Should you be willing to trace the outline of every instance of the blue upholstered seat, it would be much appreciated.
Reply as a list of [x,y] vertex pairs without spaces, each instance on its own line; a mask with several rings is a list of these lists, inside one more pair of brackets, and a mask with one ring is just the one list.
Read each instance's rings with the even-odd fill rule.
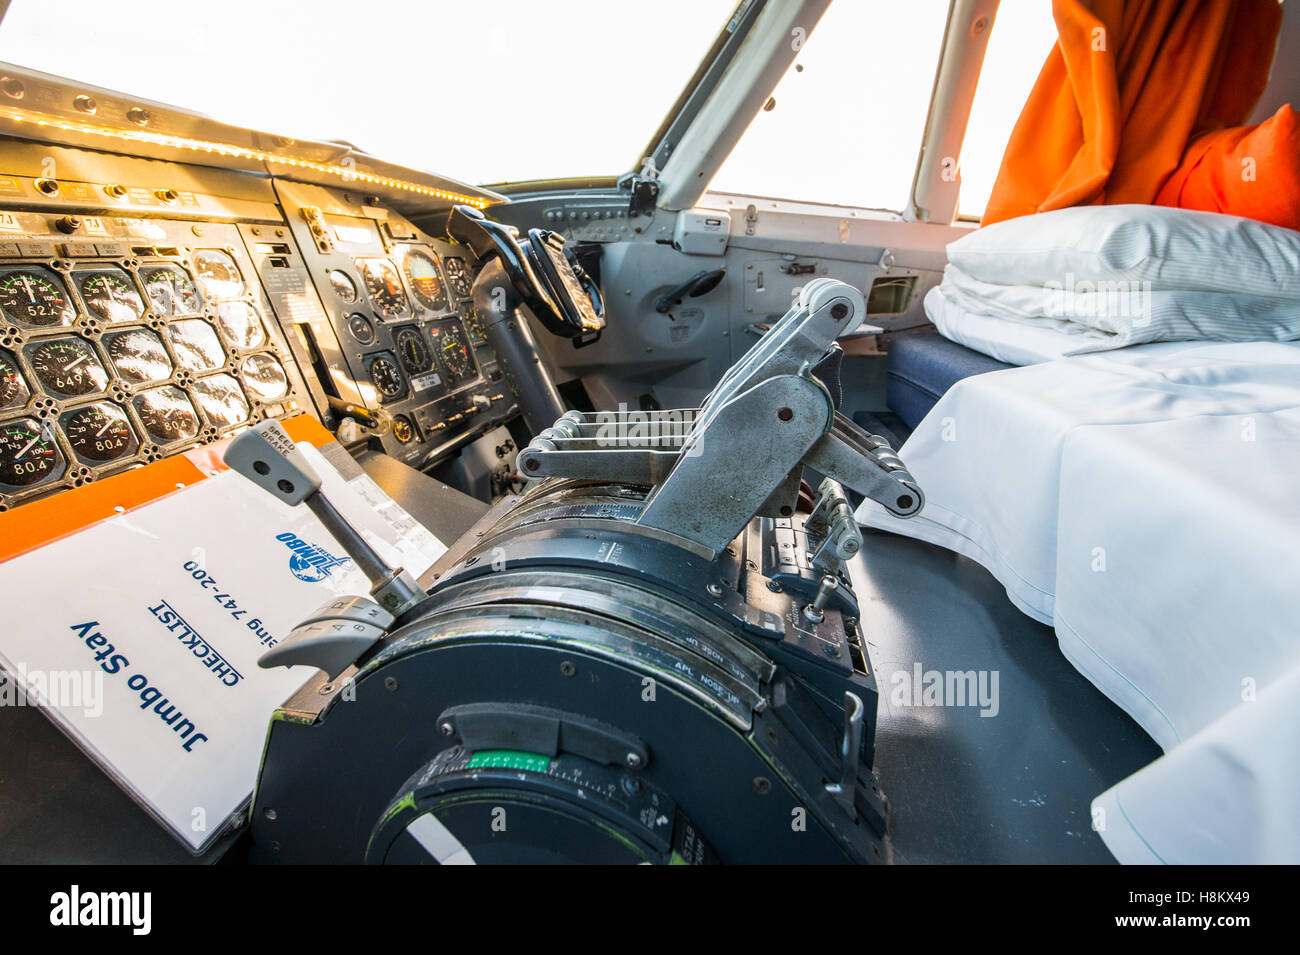
[[937,401],[956,381],[971,376],[1012,366],[944,338],[934,329],[896,334],[887,339],[887,404],[910,428],[914,428]]

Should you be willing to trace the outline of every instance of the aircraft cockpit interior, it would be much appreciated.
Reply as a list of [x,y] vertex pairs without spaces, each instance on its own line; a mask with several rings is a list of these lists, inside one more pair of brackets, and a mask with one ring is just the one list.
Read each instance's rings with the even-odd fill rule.
[[[379,1],[200,5],[14,1],[0,8],[0,861],[11,864],[1224,864],[1300,862],[1299,510],[1293,488],[1300,452],[1300,0],[663,0],[654,4]],[[1205,917],[1236,917],[1249,900],[1221,898]]]

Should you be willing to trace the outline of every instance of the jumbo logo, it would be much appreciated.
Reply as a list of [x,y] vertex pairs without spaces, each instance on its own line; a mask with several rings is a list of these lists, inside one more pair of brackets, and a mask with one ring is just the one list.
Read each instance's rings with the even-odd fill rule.
[[305,582],[319,582],[330,576],[333,569],[346,563],[351,559],[346,557],[337,557],[317,545],[306,542],[291,533],[277,534],[276,539],[286,545],[293,553],[289,562],[289,567],[294,576]]

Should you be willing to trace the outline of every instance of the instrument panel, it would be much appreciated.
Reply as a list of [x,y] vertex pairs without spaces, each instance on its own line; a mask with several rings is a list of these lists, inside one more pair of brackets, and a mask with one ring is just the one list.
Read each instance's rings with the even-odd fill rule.
[[379,438],[386,452],[415,466],[437,459],[468,430],[477,433],[487,424],[498,424],[516,411],[515,400],[496,357],[477,327],[470,299],[473,278],[463,249],[424,233],[402,217],[340,190],[282,181],[277,191],[328,318],[333,340],[322,342],[319,328],[311,347],[319,351],[334,375],[338,398],[381,410],[389,419]]
[[305,389],[283,337],[269,317],[270,310],[233,225],[211,224],[198,237],[187,222],[90,217],[92,240],[56,240],[69,219],[15,210],[0,215],[5,228],[0,233],[0,506],[6,507],[162,457],[271,416],[305,408]]
[[[96,154],[45,146],[32,155],[76,153],[79,176],[43,189],[21,164],[25,145],[4,144],[0,197],[0,510],[216,440],[265,418],[309,410],[336,428],[333,399],[369,410],[342,440],[368,442],[416,467],[434,466],[462,444],[515,413],[515,401],[488,343],[475,333],[469,298],[472,275],[462,250],[416,229],[372,199],[336,189],[262,180],[257,202],[161,188],[166,182],[114,186],[123,169],[154,176],[169,166],[115,157],[97,177]],[[113,198],[125,194],[125,205],[143,204],[149,195],[177,197],[150,209],[114,208]]]

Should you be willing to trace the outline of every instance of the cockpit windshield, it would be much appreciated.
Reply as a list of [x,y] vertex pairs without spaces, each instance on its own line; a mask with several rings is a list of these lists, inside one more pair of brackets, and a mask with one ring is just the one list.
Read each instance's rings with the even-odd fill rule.
[[[652,4],[582,0],[559,7],[530,0],[478,0],[474,3],[324,0],[225,0],[221,3],[132,0],[130,16],[109,15],[98,0],[63,0],[55,17],[45,0],[13,0],[0,26],[0,60],[112,90],[195,110],[223,122],[311,139],[342,140],[384,159],[478,183],[615,175],[628,171],[736,8],[736,0],[657,0]],[[561,80],[570,75],[592,77],[575,87]]]

